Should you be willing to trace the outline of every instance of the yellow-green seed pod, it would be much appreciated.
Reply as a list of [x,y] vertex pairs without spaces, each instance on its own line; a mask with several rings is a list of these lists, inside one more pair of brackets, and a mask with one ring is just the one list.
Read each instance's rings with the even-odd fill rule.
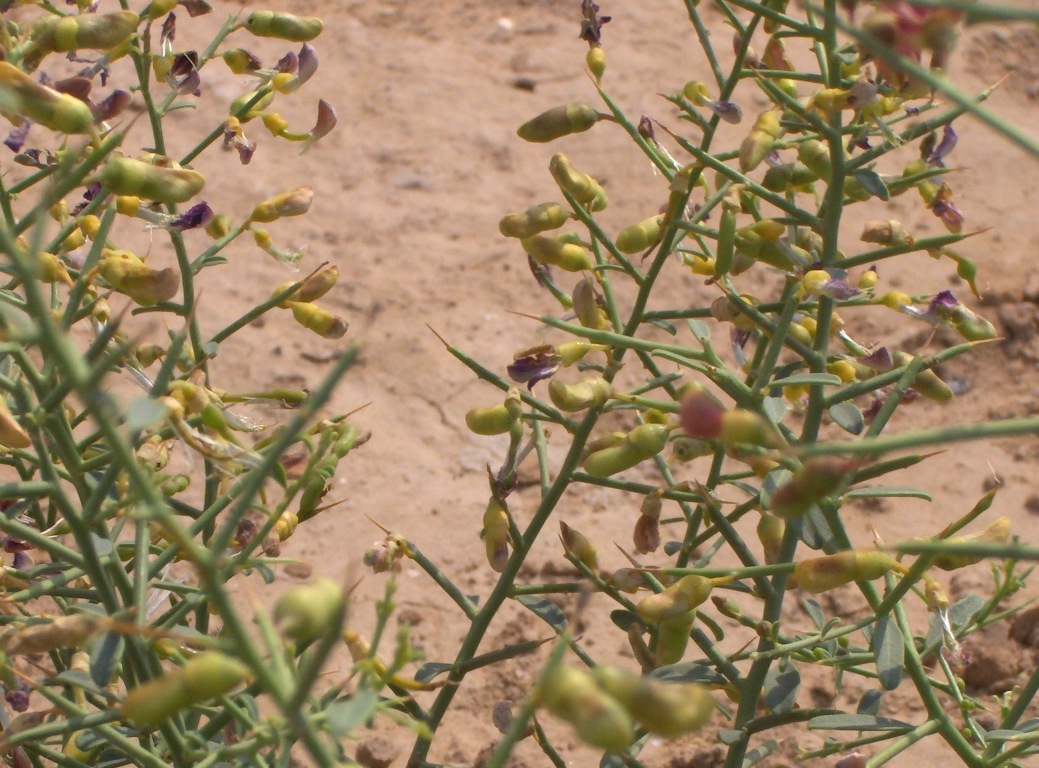
[[829,148],[821,141],[814,139],[798,144],[798,160],[820,179],[828,183],[832,173],[832,167]]
[[312,274],[306,277],[294,296],[298,301],[312,302],[326,295],[337,283],[339,275],[339,270],[337,266],[330,264],[325,264]]
[[588,744],[612,752],[620,752],[630,746],[635,737],[633,718],[621,703],[600,688],[588,673],[570,667],[560,666],[551,670],[541,682],[537,694],[541,704],[554,714],[573,725],[579,737]]
[[697,683],[667,682],[656,678],[638,675],[616,667],[603,665],[592,670],[592,676],[600,687],[619,701],[650,733],[671,738],[700,729],[709,721],[715,710],[715,703],[707,687]]
[[0,396],[0,446],[10,449],[18,449],[31,447],[32,442],[29,436],[11,412],[6,400]]
[[762,510],[756,529],[756,535],[763,548],[764,562],[769,565],[779,562],[780,550],[785,532],[785,522],[778,517]]
[[821,593],[855,581],[870,581],[878,578],[898,567],[898,563],[887,554],[874,550],[849,550],[830,555],[806,559],[796,564],[793,575],[798,587],[812,593]]
[[652,247],[659,243],[663,234],[663,223],[665,218],[662,214],[646,219],[639,223],[623,229],[618,235],[615,241],[618,250],[627,254],[634,254]]
[[[975,533],[961,536],[954,536],[946,539],[947,542],[956,544],[975,543],[1005,544],[1011,532],[1011,521],[1009,517],[1001,516],[984,529]],[[945,554],[936,556],[932,561],[932,565],[944,570],[953,570],[980,562],[986,558],[976,555],[959,555]]]
[[558,237],[543,235],[535,235],[530,238],[525,238],[520,241],[525,252],[539,263],[554,266],[569,272],[590,271],[594,265],[594,260],[590,252],[583,246]]
[[323,21],[316,17],[302,17],[287,13],[267,10],[251,12],[244,22],[244,28],[254,35],[260,37],[274,38],[296,42],[307,42],[317,38],[323,28]]
[[975,313],[961,303],[952,309],[947,322],[968,341],[982,341],[996,338],[998,333],[994,326],[985,318]]
[[297,323],[326,339],[338,339],[345,335],[348,328],[347,322],[337,317],[327,310],[315,304],[308,302],[291,302],[290,306],[293,316]]
[[124,44],[136,30],[140,20],[137,14],[127,9],[107,14],[90,14],[70,15],[51,18],[34,28],[32,35],[32,45],[38,52],[69,52],[81,49],[106,50],[118,47]]
[[[933,370],[923,369],[917,375],[912,383],[911,387],[925,397],[934,401],[943,403],[951,401],[954,395],[952,390]],[[902,351],[895,351],[892,356],[895,366],[899,367],[909,364],[913,359],[911,355]]]
[[180,271],[172,267],[159,270],[154,269],[142,263],[116,256],[105,256],[98,264],[97,271],[115,290],[129,297],[140,306],[151,306],[171,299],[176,295],[181,283]]
[[750,133],[741,144],[739,160],[739,165],[742,172],[747,173],[758,166],[772,148],[773,144],[782,134],[778,111],[770,110],[758,116]]
[[611,327],[608,315],[600,303],[598,294],[595,288],[595,281],[591,278],[584,278],[575,285],[571,295],[574,310],[581,325],[596,330],[607,330]]
[[341,585],[329,578],[319,578],[310,583],[292,588],[279,597],[274,607],[273,616],[276,628],[284,636],[300,643],[305,643],[340,631],[339,622],[344,612],[345,602],[344,592]]
[[602,377],[586,379],[573,384],[568,384],[558,379],[551,379],[548,388],[549,395],[553,403],[562,410],[572,412],[599,407],[605,404],[613,395],[613,386]]
[[270,223],[284,217],[298,216],[306,213],[309,209],[314,196],[313,187],[303,186],[278,195],[257,205],[249,216],[248,222]]
[[725,412],[721,416],[720,432],[718,436],[719,440],[727,446],[741,445],[772,446],[775,441],[775,433],[773,428],[766,418],[754,412],[745,409],[737,408]]
[[[267,88],[260,88],[246,93],[236,98],[229,107],[229,114],[238,119],[240,123],[248,122],[261,115],[266,108],[273,102],[275,93],[273,89]],[[259,99],[247,109],[247,105],[254,101],[259,94]]]
[[714,585],[712,580],[702,576],[691,574],[681,578],[662,592],[649,595],[638,604],[637,611],[640,618],[647,623],[658,623],[662,621],[670,620],[687,613],[705,601],[709,597]]
[[93,114],[87,104],[71,95],[62,93],[41,84],[28,75],[6,61],[0,61],[0,111],[29,119],[51,130],[71,134],[89,134],[95,130]]
[[131,195],[162,203],[179,203],[187,201],[199,193],[205,185],[205,179],[201,173],[190,169],[175,167],[167,167],[127,157],[112,157],[105,165],[98,180],[115,195]]
[[723,209],[719,226],[719,234],[715,259],[713,263],[713,275],[720,278],[731,270],[735,248],[736,234],[736,212],[734,208],[723,204]]
[[502,218],[499,223],[499,231],[506,237],[525,239],[544,232],[561,227],[570,217],[570,213],[562,206],[556,203],[547,202],[534,206],[521,213],[512,213]]
[[484,541],[487,560],[492,569],[499,573],[504,571],[510,556],[510,528],[508,515],[501,503],[492,495],[484,512],[482,523],[481,537]]
[[596,549],[588,538],[564,522],[560,520],[560,539],[566,552],[574,557],[592,571],[596,573],[598,566]]
[[801,468],[794,472],[791,477],[774,491],[771,497],[771,511],[780,517],[786,519],[796,518],[805,514],[813,504],[834,493],[841,485],[845,477],[858,466],[857,462],[845,458],[825,457],[814,457],[806,460]]
[[549,166],[550,173],[560,188],[572,195],[577,201],[594,212],[600,211],[606,207],[607,199],[604,191],[597,181],[590,176],[575,170],[563,153],[558,153],[551,158]]
[[552,108],[520,126],[516,134],[523,140],[534,143],[546,143],[565,136],[589,130],[600,118],[598,112],[588,104],[576,103]]
[[672,454],[673,460],[684,463],[694,460],[696,458],[713,454],[715,449],[708,441],[683,435],[676,438],[671,442]]
[[761,183],[764,188],[774,192],[785,192],[788,188],[797,191],[809,191],[812,183],[818,178],[815,173],[806,166],[800,163],[787,163],[770,167],[763,178]]
[[595,79],[596,85],[600,85],[605,71],[606,61],[605,53],[601,46],[593,45],[589,50],[585,57],[586,65]]
[[657,667],[680,663],[689,644],[690,634],[697,612],[693,610],[685,614],[660,622],[657,630],[655,652],[655,660]]
[[668,425],[646,423],[635,428],[618,444],[592,453],[584,460],[584,469],[589,474],[598,477],[606,477],[628,469],[656,455],[665,447],[670,431]]
[[915,238],[899,220],[871,220],[866,223],[860,238],[864,242],[874,243],[883,245],[904,246],[912,246],[915,242]]
[[465,420],[467,427],[477,435],[491,435],[504,434],[510,431],[515,420],[512,414],[504,404],[494,406],[473,408],[466,413]]

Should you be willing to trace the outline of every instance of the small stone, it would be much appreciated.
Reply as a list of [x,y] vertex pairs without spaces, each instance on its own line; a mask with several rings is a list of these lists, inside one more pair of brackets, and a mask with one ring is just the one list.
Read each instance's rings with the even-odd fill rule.
[[356,760],[366,768],[388,768],[399,754],[399,749],[385,739],[378,737],[372,737],[359,743],[356,750]]
[[1024,505],[1025,508],[1029,513],[1039,515],[1039,493],[1033,493],[1025,500]]

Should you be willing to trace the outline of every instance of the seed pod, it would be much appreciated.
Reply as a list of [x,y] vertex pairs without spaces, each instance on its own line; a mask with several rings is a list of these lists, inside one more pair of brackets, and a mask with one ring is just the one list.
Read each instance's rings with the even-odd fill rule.
[[131,195],[163,203],[179,203],[187,201],[201,191],[205,183],[205,178],[198,171],[177,167],[166,167],[126,157],[114,157],[108,160],[100,174],[99,181],[115,195]]
[[915,243],[915,239],[901,222],[894,220],[873,220],[867,222],[860,237],[863,242],[897,246],[911,246]]
[[81,49],[106,50],[118,47],[126,43],[135,31],[140,20],[137,14],[128,10],[124,10],[107,14],[98,14],[94,13],[53,17],[35,27],[32,33],[32,42],[34,53],[69,52]]
[[814,173],[816,177],[828,183],[832,174],[832,167],[829,149],[824,143],[815,139],[798,144],[798,160]]
[[276,196],[257,205],[249,217],[247,224],[253,222],[269,223],[284,217],[296,216],[304,214],[308,211],[314,196],[313,189],[307,185]]
[[565,136],[589,130],[600,118],[598,112],[591,106],[581,103],[576,103],[552,108],[520,126],[516,134],[523,140],[534,143],[546,143]]
[[586,65],[594,77],[596,85],[600,85],[605,71],[606,61],[605,53],[601,46],[595,45],[591,47],[586,55]]
[[714,276],[721,277],[731,271],[735,246],[736,228],[736,212],[733,207],[723,204],[723,209],[719,226],[719,232],[713,269]]
[[571,296],[574,310],[581,325],[596,330],[608,330],[610,326],[609,317],[601,305],[599,295],[595,288],[595,284],[593,278],[585,277],[574,286]]
[[975,313],[962,304],[957,304],[950,312],[947,322],[968,341],[981,341],[996,338],[998,333],[994,326],[985,318]]
[[646,597],[637,606],[638,615],[645,623],[656,623],[675,618],[692,610],[709,598],[714,583],[711,579],[694,574],[683,577],[663,591]]
[[592,675],[598,685],[617,700],[642,723],[650,733],[671,738],[700,729],[709,721],[715,710],[715,703],[707,687],[697,683],[679,683],[667,682],[651,677],[637,675],[613,666],[599,666],[592,670]]
[[515,419],[505,405],[501,404],[495,406],[474,408],[466,413],[465,420],[467,427],[477,435],[493,435],[509,433]]
[[623,229],[618,235],[615,241],[616,247],[622,252],[628,254],[637,253],[657,245],[661,240],[663,233],[663,223],[665,218],[663,214],[646,219],[639,223]]
[[573,725],[579,737],[588,744],[612,752],[619,752],[631,745],[635,738],[633,718],[621,703],[600,688],[588,673],[569,667],[560,666],[553,669],[542,679],[537,695],[542,705],[554,714]]
[[172,299],[176,294],[181,284],[180,275],[177,269],[171,267],[159,270],[154,269],[142,263],[116,256],[105,256],[98,264],[97,271],[115,290],[129,297],[136,303],[142,306],[152,306],[158,303]]
[[569,412],[575,412],[591,408],[598,408],[607,402],[613,395],[613,386],[602,377],[591,379],[585,379],[574,384],[568,384],[558,379],[551,379],[548,388],[550,398],[555,405],[562,410]]
[[743,445],[770,446],[775,443],[775,432],[770,422],[764,417],[756,413],[739,408],[724,412],[721,416],[721,425],[718,437],[725,446]]
[[762,511],[756,529],[756,534],[763,548],[764,562],[768,564],[774,564],[780,561],[779,556],[783,538],[785,533],[785,522],[777,516]]
[[184,666],[165,675],[151,680],[130,690],[119,708],[120,716],[142,729],[154,728],[181,710],[223,695],[249,678],[249,669],[239,661],[218,651],[203,651],[188,660]]
[[282,635],[300,643],[306,643],[332,633],[338,633],[345,605],[345,597],[342,587],[332,579],[320,578],[308,584],[295,587],[284,593],[276,602],[273,614],[275,625]]
[[604,191],[597,181],[590,176],[574,169],[565,155],[557,152],[550,160],[549,169],[552,176],[561,189],[569,193],[580,203],[594,212],[600,211],[606,207],[607,199]]
[[561,227],[570,217],[570,213],[562,206],[556,203],[546,202],[532,207],[521,213],[512,213],[502,218],[499,223],[499,230],[503,236],[524,239],[529,238],[540,233]]
[[27,118],[51,130],[71,134],[87,134],[95,131],[93,114],[87,104],[71,95],[62,93],[45,86],[6,61],[0,61],[0,107],[4,112]]
[[560,520],[560,539],[566,552],[578,560],[593,572],[597,571],[598,566],[596,549],[589,539],[579,532]]
[[556,237],[541,235],[535,235],[531,238],[521,239],[521,244],[526,253],[539,263],[558,267],[569,272],[578,272],[591,270],[594,265],[594,260],[590,252],[581,245]]
[[715,439],[720,436],[722,429],[722,422],[725,410],[715,397],[701,386],[689,389],[682,398],[680,409],[680,418],[683,430],[687,436],[699,439]]
[[787,163],[770,167],[763,178],[761,183],[764,188],[774,192],[784,192],[788,189],[799,190],[805,190],[819,177],[806,166],[800,163]]
[[327,310],[315,304],[308,302],[290,302],[290,308],[297,323],[326,339],[338,339],[345,335],[348,328],[347,323]]
[[[962,544],[969,543],[984,543],[1001,544],[1006,543],[1011,531],[1011,521],[1009,517],[1002,516],[993,521],[984,529],[975,533],[967,535],[951,537],[945,540],[950,543]],[[946,554],[948,555],[939,555],[932,560],[932,565],[943,570],[953,570],[980,562],[984,559],[984,556]]]
[[658,626],[655,651],[656,666],[663,666],[680,663],[688,646],[690,635],[697,611],[693,610],[685,614],[660,622]]
[[588,474],[598,477],[606,477],[628,469],[658,454],[666,445],[670,429],[667,425],[661,424],[645,423],[635,428],[625,436],[624,440],[614,446],[594,452],[585,459],[584,468]]
[[829,457],[814,457],[808,459],[785,483],[777,488],[771,497],[771,510],[780,517],[786,519],[796,518],[805,514],[813,503],[817,502],[836,491],[841,485],[846,475],[859,464],[855,461],[846,459]]
[[73,282],[64,265],[57,255],[49,252],[41,251],[36,254],[35,273],[37,279],[44,283],[52,284],[60,281],[71,286]]
[[885,553],[873,550],[849,550],[830,555],[812,558],[798,562],[795,566],[793,574],[799,588],[812,593],[821,593],[855,581],[869,581],[879,578],[898,566],[898,563]]
[[483,527],[480,535],[484,540],[487,559],[492,569],[499,573],[503,571],[509,559],[510,531],[508,515],[501,503],[493,495],[489,501],[483,516]]
[[[912,388],[927,398],[939,402],[948,402],[954,397],[951,389],[932,369],[922,369],[912,382]],[[899,367],[909,364],[913,359],[911,355],[902,351],[895,351],[892,356],[895,366]]]
[[244,27],[255,36],[280,39],[295,42],[309,42],[316,38],[321,32],[323,28],[323,21],[316,17],[304,17],[282,12],[278,12],[267,10],[253,11],[245,20]]
[[775,110],[769,110],[758,116],[750,133],[741,144],[739,160],[739,165],[742,172],[746,173],[754,169],[760,164],[771,149],[773,144],[783,133],[779,119],[779,113]]

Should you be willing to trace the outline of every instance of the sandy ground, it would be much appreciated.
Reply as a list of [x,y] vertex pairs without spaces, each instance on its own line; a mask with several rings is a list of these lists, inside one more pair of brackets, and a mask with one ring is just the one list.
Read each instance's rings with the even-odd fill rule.
[[[552,151],[566,151],[578,166],[604,181],[612,202],[601,218],[612,231],[655,213],[664,193],[662,182],[620,131],[606,125],[548,148],[518,141],[515,127],[550,106],[596,97],[582,66],[586,46],[577,39],[579,2],[451,0],[441,2],[297,0],[269,3],[271,7],[323,16],[327,28],[317,43],[322,65],[313,83],[279,109],[291,122],[309,126],[318,94],[336,105],[339,129],[298,160],[255,127],[260,148],[249,169],[237,168],[237,158],[211,150],[205,159],[228,172],[211,174],[210,196],[242,215],[259,200],[299,184],[312,184],[318,194],[307,218],[270,227],[281,244],[308,246],[304,269],[326,260],[338,265],[344,278],[324,303],[352,323],[345,341],[330,342],[299,332],[287,316],[270,316],[215,361],[218,383],[248,382],[248,388],[313,385],[347,344],[360,344],[360,358],[342,382],[331,411],[342,412],[370,403],[355,419],[374,432],[370,442],[345,461],[330,498],[345,501],[299,530],[282,551],[320,573],[351,582],[361,575],[362,552],[380,535],[367,516],[408,537],[468,593],[486,593],[493,581],[478,535],[487,493],[485,464],[500,463],[504,444],[467,433],[462,418],[469,406],[494,402],[498,396],[449,355],[426,326],[499,373],[515,351],[548,338],[534,322],[511,314],[558,311],[530,276],[521,250],[496,231],[501,215],[556,196],[546,163]],[[966,390],[946,407],[918,401],[899,412],[892,429],[1031,414],[1039,407],[1036,329],[1039,277],[1034,258],[1039,233],[1033,160],[970,120],[960,120],[953,181],[969,229],[987,229],[960,247],[981,266],[982,310],[1008,337],[942,370]],[[969,508],[997,474],[1005,484],[990,515],[1010,515],[1015,532],[1032,539],[1037,528],[1039,441],[1033,437],[950,449],[897,481],[926,487],[935,500],[849,506],[849,532],[865,546],[876,532],[889,542],[934,531]],[[708,73],[679,1],[670,0],[602,4],[615,19],[605,30],[608,70],[604,87],[629,114],[649,114],[675,126],[672,107],[658,96]],[[1036,125],[1039,34],[1024,30],[977,30],[959,46],[953,69],[965,88],[977,91],[1010,74],[988,104],[1021,126]],[[497,700],[522,698],[537,668],[525,659],[468,678],[430,754],[434,761],[469,766],[497,737],[489,715]],[[431,660],[452,660],[465,625],[457,609],[412,564],[405,564],[399,579],[397,620],[411,623],[414,640]],[[229,266],[208,272],[204,316],[216,329],[292,275],[245,244],[231,250]],[[606,571],[624,564],[609,542],[629,542],[637,499],[618,509],[614,495],[584,490],[564,498],[561,516],[597,541]],[[916,254],[880,274],[882,286],[926,294],[950,288],[968,298],[951,265]],[[1031,648],[1006,640],[1007,625],[999,625],[982,645],[978,686],[1017,680],[1033,665]],[[851,317],[857,338],[916,350],[937,348],[925,326],[906,323],[884,309]],[[647,766],[714,766],[721,752],[705,737],[651,744],[642,755]],[[871,203],[848,216],[898,217],[917,235],[941,233],[941,225],[910,193],[891,204]],[[673,263],[655,307],[681,307],[715,297],[700,279]],[[605,619],[606,602],[593,602],[585,637],[588,650],[609,659],[624,656],[626,641]],[[548,636],[545,625],[510,608],[492,628],[484,646]],[[407,735],[383,723],[359,738],[399,767],[411,748]],[[369,626],[386,577],[367,575],[356,590],[351,622],[362,632]],[[534,581],[542,569],[566,566],[551,525],[523,577]],[[791,765],[799,748],[819,747],[822,735],[790,731],[767,765]],[[220,109],[241,92],[241,83],[219,66],[203,77]],[[885,699],[884,713],[918,722],[924,715],[906,683]],[[561,748],[580,766],[596,760],[563,729],[550,724]],[[954,596],[987,589],[983,566],[947,585]],[[852,616],[864,606],[857,592],[841,590],[826,602],[828,609]],[[927,740],[893,764],[930,764],[943,753]],[[802,686],[802,703],[828,703],[825,675]],[[762,111],[763,100],[749,85],[735,94],[747,116]],[[537,503],[534,488],[519,493],[512,510],[525,520]],[[547,764],[528,742],[517,753],[515,766]],[[728,35],[714,10],[706,9],[721,50],[728,50]],[[852,708],[865,685],[851,681],[840,702]],[[284,49],[249,43],[267,62]],[[239,9],[235,3],[217,2],[215,17]],[[845,245],[854,250],[858,229],[850,224]],[[755,286],[768,291],[775,281],[765,276]],[[333,675],[347,673],[345,657]]]

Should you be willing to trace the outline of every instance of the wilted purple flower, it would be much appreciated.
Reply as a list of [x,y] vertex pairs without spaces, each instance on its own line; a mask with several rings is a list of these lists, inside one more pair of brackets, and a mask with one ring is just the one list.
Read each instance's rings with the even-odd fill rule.
[[884,372],[890,370],[894,367],[894,363],[892,355],[890,351],[886,346],[881,346],[868,355],[858,358],[859,362],[878,372]]
[[17,688],[7,690],[4,695],[4,699],[13,711],[20,713],[28,710],[30,703],[30,697],[31,693],[27,685],[23,684]]
[[560,363],[560,358],[551,345],[545,345],[520,352],[515,357],[513,362],[507,366],[507,373],[512,380],[518,383],[526,383],[528,390],[532,390],[534,385],[538,382],[549,378],[558,370]]
[[197,67],[197,54],[194,50],[175,54],[174,62],[166,79],[167,84],[178,93],[201,96],[200,84],[201,80]]
[[964,214],[953,204],[951,189],[944,183],[936,195],[930,207],[932,212],[941,219],[946,228],[952,233],[959,233],[962,229],[962,225],[965,219]]
[[283,56],[274,66],[274,71],[281,73],[287,73],[292,74],[296,72],[298,68],[298,58],[296,54],[290,51]]
[[930,302],[926,315],[935,317],[935,319],[941,319],[942,315],[947,315],[948,311],[960,305],[960,303],[951,290],[945,290],[935,295]]
[[940,141],[929,153],[926,159],[926,163],[939,167],[945,167],[944,162],[944,158],[952,152],[955,147],[958,140],[958,135],[949,123],[943,128],[942,137]]
[[256,143],[247,139],[241,129],[240,125],[236,124],[232,126],[225,125],[224,132],[224,145],[225,149],[234,148],[239,154],[240,161],[242,165],[247,165],[250,161],[256,149]]
[[163,51],[167,50],[167,47],[172,45],[175,39],[176,29],[176,15],[172,12],[168,14],[161,27],[160,38],[160,44]]
[[193,206],[185,212],[175,217],[166,228],[173,231],[182,231],[205,226],[212,220],[214,213],[207,203],[204,201]]
[[601,27],[612,19],[610,16],[598,16],[599,6],[590,0],[582,0],[581,8],[583,17],[579,38],[592,44],[601,42]]
[[117,89],[104,99],[91,107],[95,120],[99,122],[104,122],[110,120],[118,115],[130,104],[132,97],[129,92],[121,89]]
[[32,567],[33,563],[32,559],[23,551],[16,551],[13,556],[12,563],[12,569],[23,571]]
[[10,553],[13,553],[30,550],[34,548],[32,544],[30,544],[23,540],[10,536],[3,538],[2,545],[3,551]]
[[297,90],[312,77],[318,68],[318,58],[315,48],[304,42],[298,55],[290,53],[279,62],[275,69],[280,69],[283,63],[291,56],[292,71],[298,73],[290,81],[279,86],[279,90],[285,93],[291,93]]
[[845,279],[835,277],[825,270],[821,269],[813,269],[806,273],[802,282],[806,291],[838,300],[847,300],[860,294],[860,289],[851,286]]
[[305,152],[318,141],[334,129],[337,123],[337,116],[335,110],[329,103],[322,99],[318,104],[318,114],[316,123],[309,133],[309,136],[303,143],[300,150],[300,155]]
[[3,143],[14,152],[19,152],[24,144],[32,124],[29,119],[23,119],[22,123],[8,134]]
[[709,100],[704,103],[710,109],[722,120],[730,124],[739,124],[742,120],[742,111],[738,104],[730,101],[721,101]]
[[752,333],[748,330],[742,330],[733,325],[730,329],[730,341],[733,352],[737,360],[738,365],[742,366],[746,363],[747,359],[744,349]]

